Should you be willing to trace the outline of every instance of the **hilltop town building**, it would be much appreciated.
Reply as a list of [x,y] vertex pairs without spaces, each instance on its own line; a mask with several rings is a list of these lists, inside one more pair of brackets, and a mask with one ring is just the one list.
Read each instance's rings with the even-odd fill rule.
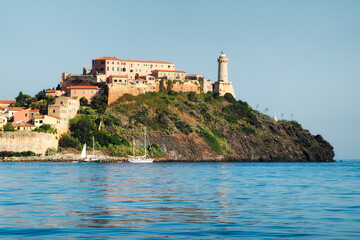
[[204,93],[211,91],[217,92],[222,96],[229,92],[235,96],[232,83],[228,81],[228,75],[227,66],[228,60],[225,54],[222,52],[218,60],[219,66],[218,81],[214,83],[199,74],[186,75],[186,71],[176,70],[173,63],[166,61],[132,60],[124,59],[119,59],[115,57],[101,57],[92,60],[92,69],[90,70],[86,67],[83,68],[83,75],[78,75],[62,73],[62,91],[66,92],[68,97],[76,97],[80,98],[84,96],[90,101],[93,96],[99,92],[94,93],[91,89],[98,91],[97,86],[100,88],[101,84],[106,83],[108,90],[108,105],[114,102],[120,97],[125,94],[139,95],[148,92],[159,91],[161,83],[167,88],[171,80],[171,87],[172,91]]
[[143,75],[147,75],[151,74],[153,70],[157,69],[162,70],[175,70],[175,65],[167,61],[157,61],[141,60],[137,60],[119,59],[115,57],[103,57],[97,58],[92,60],[92,67],[91,74],[96,75],[98,74],[103,75],[107,78],[111,75],[127,75],[134,80],[136,74]]
[[17,101],[7,100],[0,100],[0,108],[3,108],[8,107],[12,104],[15,104],[16,102]]
[[67,88],[67,96],[72,98],[75,97],[79,98],[85,97],[89,102],[90,103],[93,96],[97,94],[98,93],[100,89],[99,90],[98,86],[72,86]]
[[7,123],[7,119],[4,115],[0,115],[0,129],[2,129]]

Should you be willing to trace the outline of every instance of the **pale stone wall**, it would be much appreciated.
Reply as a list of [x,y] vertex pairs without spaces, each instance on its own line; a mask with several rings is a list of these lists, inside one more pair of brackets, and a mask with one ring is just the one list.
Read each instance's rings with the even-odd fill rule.
[[[142,94],[146,92],[158,92],[160,87],[160,80],[150,81],[147,85],[143,84],[129,85],[131,84],[108,84],[109,89],[108,100],[108,104],[114,103],[117,99],[125,94],[131,94],[136,96]],[[173,84],[172,90],[176,92],[192,92],[201,93],[201,87],[200,83],[195,83],[191,81],[175,81]],[[166,79],[164,85],[167,89]]]
[[214,92],[218,92],[220,96],[224,96],[226,93],[230,93],[236,98],[232,83],[230,82],[217,82],[215,83],[214,84]]
[[23,131],[25,132],[0,132],[0,151],[11,151],[15,152],[30,151],[37,153],[35,154],[40,154],[44,155],[48,148],[58,148],[58,142],[57,135],[47,133],[29,132]]
[[149,89],[150,88],[146,85],[136,86],[137,85],[113,84],[108,84],[109,89],[108,98],[108,104],[110,104],[116,101],[117,99],[125,94],[131,94],[136,96],[144,93],[148,91]]

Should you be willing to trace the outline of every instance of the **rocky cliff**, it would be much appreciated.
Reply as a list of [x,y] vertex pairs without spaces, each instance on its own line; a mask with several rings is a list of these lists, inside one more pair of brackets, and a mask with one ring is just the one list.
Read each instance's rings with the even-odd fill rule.
[[[73,126],[74,131],[84,132],[88,131],[90,140],[90,134],[95,135],[94,131],[100,130],[96,138],[99,142],[98,146],[106,153],[113,155],[124,156],[132,153],[132,143],[135,139],[137,155],[142,153],[143,131],[145,125],[148,130],[148,153],[160,161],[253,161],[320,162],[333,161],[334,154],[332,146],[319,135],[314,136],[309,131],[302,128],[300,124],[295,121],[275,120],[253,109],[245,102],[235,100],[231,95],[221,97],[213,93],[204,94],[186,93],[176,93],[171,91],[167,93],[147,93],[139,96],[125,95],[108,107],[104,113],[100,116],[91,111],[84,109],[82,118],[86,117],[98,124],[93,127],[93,132],[81,129],[84,123]],[[73,138],[85,138],[87,136],[72,134]],[[108,143],[104,143],[105,136],[109,138]]]

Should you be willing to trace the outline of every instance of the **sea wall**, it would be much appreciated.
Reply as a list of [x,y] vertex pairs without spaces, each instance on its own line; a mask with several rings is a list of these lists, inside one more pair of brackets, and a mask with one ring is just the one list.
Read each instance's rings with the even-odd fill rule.
[[37,154],[45,155],[46,150],[49,148],[56,148],[57,150],[58,144],[58,138],[56,134],[43,133],[33,132],[28,132],[24,131],[22,132],[0,132],[0,151],[9,151],[18,152],[27,151],[31,151]]

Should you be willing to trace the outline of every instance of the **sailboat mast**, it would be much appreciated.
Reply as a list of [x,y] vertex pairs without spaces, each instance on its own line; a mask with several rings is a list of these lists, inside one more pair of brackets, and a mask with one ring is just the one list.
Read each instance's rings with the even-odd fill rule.
[[93,156],[95,156],[94,153],[94,135],[93,138]]
[[146,127],[144,127],[144,140],[145,154],[145,158],[146,156]]
[[133,155],[135,158],[135,139],[133,139]]

